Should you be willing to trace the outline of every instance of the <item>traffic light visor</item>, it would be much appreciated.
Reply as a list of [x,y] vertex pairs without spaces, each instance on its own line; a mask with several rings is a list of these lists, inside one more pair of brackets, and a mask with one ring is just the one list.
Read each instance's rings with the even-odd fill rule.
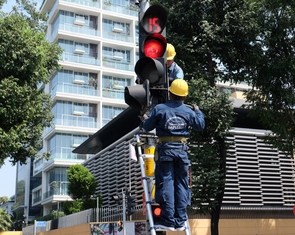
[[163,58],[160,58],[157,60],[147,57],[146,57],[139,59],[135,66],[135,71],[136,73],[141,79],[143,81],[149,80],[149,82],[152,86],[155,82],[156,83],[164,76],[165,70],[165,62]]
[[126,105],[127,104],[131,107],[135,109],[142,110],[149,105],[149,96],[150,98],[149,91],[149,81],[147,80],[141,85],[139,85],[129,86],[125,87],[124,96]]

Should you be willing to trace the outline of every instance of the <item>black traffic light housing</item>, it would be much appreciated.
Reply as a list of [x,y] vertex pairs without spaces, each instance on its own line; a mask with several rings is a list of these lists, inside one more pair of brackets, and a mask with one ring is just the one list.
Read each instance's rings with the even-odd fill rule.
[[155,224],[160,223],[161,223],[161,219],[160,216],[161,212],[161,208],[159,204],[151,204],[151,205],[153,220]]
[[144,12],[139,12],[139,57],[140,57],[135,66],[135,72],[140,80],[140,84],[144,84],[139,88],[133,88],[140,85],[130,86],[125,88],[125,102],[132,107],[136,109],[144,110],[159,103],[165,103],[168,99],[168,89],[166,48],[167,44],[166,39],[166,34],[167,12],[163,6],[159,5],[152,5]]
[[123,230],[123,222],[122,221],[118,221],[117,223],[118,229],[119,232]]
[[131,107],[135,109],[142,110],[146,109],[145,108],[145,107],[149,107],[150,99],[150,93],[149,80],[147,80],[142,84],[133,86],[129,86],[125,87],[124,94],[125,102]]
[[136,198],[135,196],[131,196],[131,194],[128,190],[126,193],[127,207],[126,213],[128,217],[129,216],[130,216],[136,212],[136,207],[135,209],[136,203]]

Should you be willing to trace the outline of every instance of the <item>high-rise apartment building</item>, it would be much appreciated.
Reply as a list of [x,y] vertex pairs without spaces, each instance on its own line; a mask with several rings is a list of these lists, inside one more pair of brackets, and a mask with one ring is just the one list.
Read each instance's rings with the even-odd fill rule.
[[44,0],[40,10],[48,15],[48,29],[46,35],[47,40],[57,44],[64,50],[60,59],[60,70],[55,72],[51,75],[49,84],[44,86],[44,90],[51,95],[54,103],[52,109],[54,119],[52,127],[45,129],[43,135],[43,147],[40,152],[51,152],[50,160],[36,159],[24,166],[18,166],[17,175],[16,203],[13,211],[26,214],[29,220],[34,217],[49,214],[54,210],[62,208],[63,201],[71,199],[67,194],[67,170],[71,165],[83,162],[91,156],[86,154],[75,154],[71,151],[124,110],[127,106],[124,101],[124,87],[133,84],[135,79],[134,66],[139,57],[137,48],[138,34],[138,7],[133,0]]

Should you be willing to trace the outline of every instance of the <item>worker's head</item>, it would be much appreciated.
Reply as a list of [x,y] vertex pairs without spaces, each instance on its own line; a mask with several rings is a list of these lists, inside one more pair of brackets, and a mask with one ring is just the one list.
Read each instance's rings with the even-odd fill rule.
[[174,58],[176,54],[175,49],[173,45],[169,43],[168,42],[166,47],[167,55],[167,66],[170,67],[174,60]]
[[182,79],[175,79],[172,83],[170,87],[169,88],[170,98],[174,100],[184,100],[188,94],[188,85],[186,81]]

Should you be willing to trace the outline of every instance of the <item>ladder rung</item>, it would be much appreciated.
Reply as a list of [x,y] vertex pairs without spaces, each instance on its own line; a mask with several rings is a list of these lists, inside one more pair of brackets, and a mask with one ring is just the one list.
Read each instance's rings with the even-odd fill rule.
[[148,181],[151,180],[149,181],[155,180],[155,177],[142,177],[142,180],[146,180]]

